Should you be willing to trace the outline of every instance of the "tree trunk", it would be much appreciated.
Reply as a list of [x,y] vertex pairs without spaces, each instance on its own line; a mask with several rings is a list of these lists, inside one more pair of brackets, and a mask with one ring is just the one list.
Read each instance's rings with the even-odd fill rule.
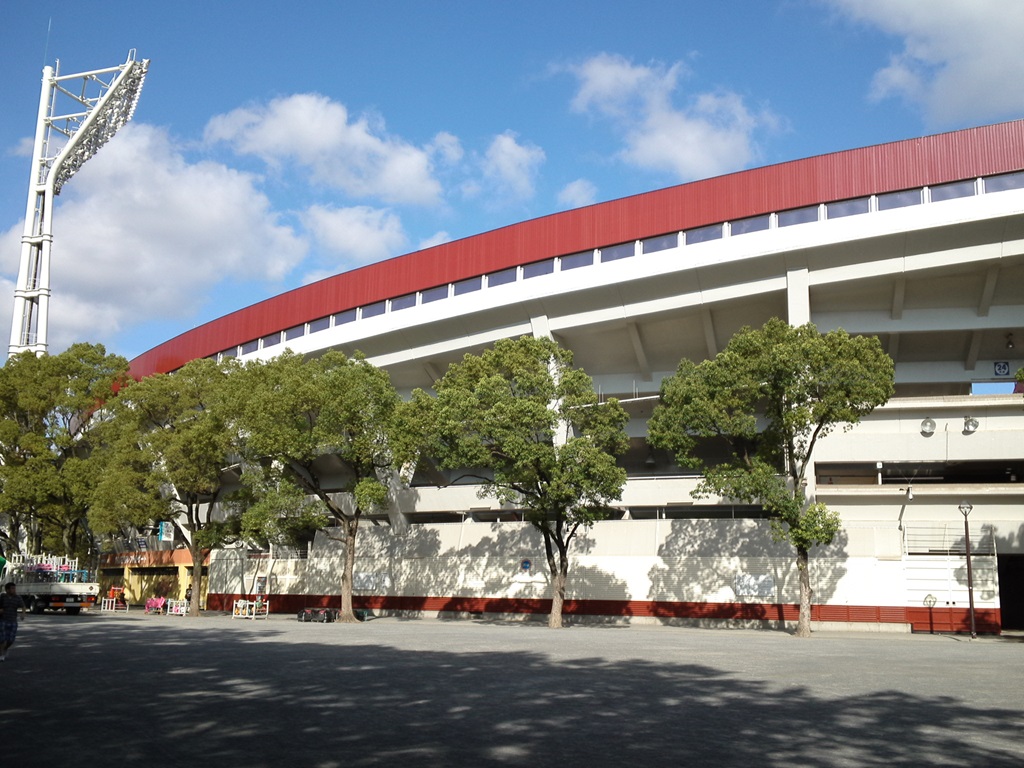
[[203,552],[201,548],[194,547],[191,543],[192,539],[190,537],[190,543],[189,550],[192,560],[192,595],[188,615],[197,619],[200,615],[200,597],[202,592],[203,568]]
[[[551,532],[545,531],[545,540],[546,552],[551,580],[551,596],[552,600],[548,623],[549,628],[563,628],[563,622],[562,618],[568,569],[567,547]],[[555,545],[557,545],[557,559],[556,561]]]
[[337,620],[348,624],[357,622],[353,607],[353,581],[356,539],[358,524],[358,516],[343,517],[343,525],[346,535],[344,543],[344,566],[341,581],[341,611]]
[[562,618],[565,595],[565,588],[567,580],[567,563],[564,558],[560,558],[557,570],[555,571],[552,586],[552,601],[551,610],[548,624],[549,628],[563,628],[563,622]]
[[62,527],[62,543],[65,551],[64,554],[68,557],[76,557],[76,546],[78,521],[75,521]]
[[807,548],[797,547],[797,564],[799,579],[800,602],[799,607],[799,617],[795,636],[800,637],[811,637],[811,600],[813,593],[810,586],[809,573],[809,556]]

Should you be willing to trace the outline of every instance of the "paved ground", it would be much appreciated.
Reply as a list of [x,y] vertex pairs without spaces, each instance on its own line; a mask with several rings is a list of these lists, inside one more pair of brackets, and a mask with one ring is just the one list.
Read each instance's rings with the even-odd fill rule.
[[375,619],[356,626],[304,624],[280,616],[258,623],[211,615],[193,619],[136,614],[29,615],[8,661],[0,665],[0,720],[7,729],[2,762],[22,768],[61,766],[195,766],[234,767],[449,766],[953,766],[1020,767],[1024,759],[1024,638],[968,638],[940,636],[819,633],[808,641],[769,631],[588,627],[552,631],[542,626],[463,621]]

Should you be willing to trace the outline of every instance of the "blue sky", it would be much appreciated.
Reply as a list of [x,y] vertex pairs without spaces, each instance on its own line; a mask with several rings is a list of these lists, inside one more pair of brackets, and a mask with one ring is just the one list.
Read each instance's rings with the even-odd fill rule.
[[204,2],[87,4],[49,0],[5,0],[0,6],[0,101],[0,319],[9,328],[42,67],[59,59],[62,75],[118,65],[132,48],[152,62],[135,118],[66,185],[55,206],[49,348],[56,353],[74,341],[97,341],[130,358],[196,325],[290,288],[376,260],[565,209],[756,166],[1024,116],[1024,4],[1016,0],[818,0],[498,2]]

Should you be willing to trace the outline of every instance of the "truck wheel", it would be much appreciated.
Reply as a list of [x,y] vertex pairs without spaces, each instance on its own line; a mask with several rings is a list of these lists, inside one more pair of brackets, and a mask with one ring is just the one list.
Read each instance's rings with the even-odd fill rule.
[[67,607],[65,610],[68,615],[78,615],[82,609],[80,607]]
[[42,614],[44,610],[45,606],[39,599],[31,598],[29,604],[28,609],[31,613],[36,614]]

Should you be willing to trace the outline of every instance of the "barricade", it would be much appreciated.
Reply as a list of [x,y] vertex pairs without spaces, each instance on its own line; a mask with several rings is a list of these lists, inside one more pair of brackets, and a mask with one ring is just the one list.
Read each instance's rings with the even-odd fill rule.
[[156,597],[152,598],[148,598],[145,602],[145,608],[144,612],[147,614],[153,613],[162,614],[167,600],[163,597]]
[[232,618],[263,619],[267,619],[269,612],[269,601],[264,599],[250,600],[244,599],[234,600],[232,612]]

